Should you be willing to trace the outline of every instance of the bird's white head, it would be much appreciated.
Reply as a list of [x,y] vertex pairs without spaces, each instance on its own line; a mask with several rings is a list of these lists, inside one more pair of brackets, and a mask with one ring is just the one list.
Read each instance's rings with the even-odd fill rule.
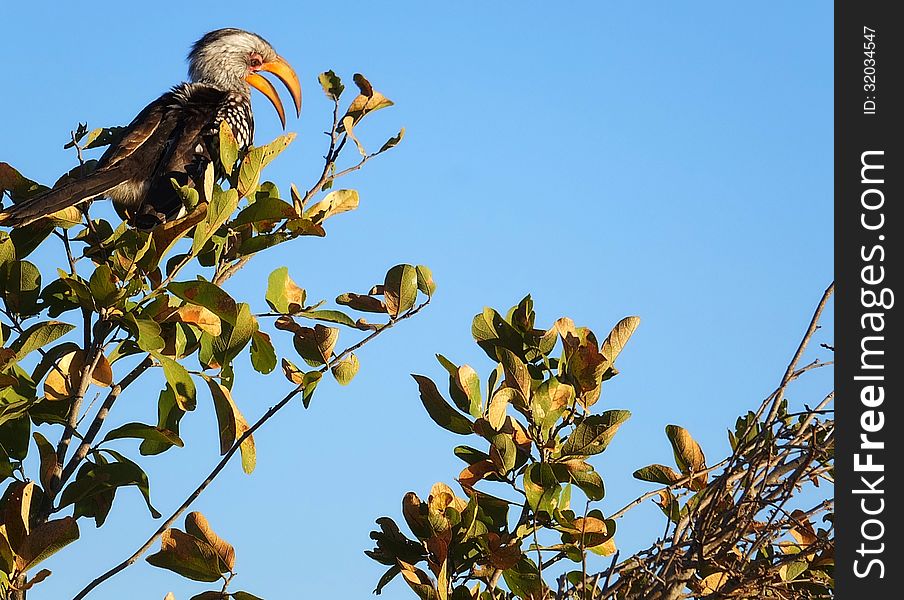
[[297,75],[287,61],[280,56],[267,41],[257,34],[234,28],[226,28],[209,32],[194,44],[188,56],[189,66],[189,77],[192,82],[202,83],[227,91],[239,92],[248,95],[252,86],[262,92],[274,105],[285,128],[285,112],[274,86],[258,72],[262,71],[271,72],[283,82],[292,96],[298,116],[301,108],[301,88]]

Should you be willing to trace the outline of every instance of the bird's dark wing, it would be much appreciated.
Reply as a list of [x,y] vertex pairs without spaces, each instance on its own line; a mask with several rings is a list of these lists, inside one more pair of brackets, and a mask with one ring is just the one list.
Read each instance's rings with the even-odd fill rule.
[[217,130],[219,109],[225,95],[222,91],[201,84],[182,84],[163,95],[143,109],[130,124],[118,142],[110,146],[101,158],[95,171],[83,179],[63,185],[12,207],[0,214],[0,225],[23,226],[70,206],[76,205],[99,195],[108,195],[136,226],[150,228],[175,216],[182,207],[181,198],[172,184],[173,179],[180,185],[191,185],[202,174],[211,155],[209,145]]
[[[158,130],[168,132],[153,170],[148,178],[148,188],[142,202],[130,216],[133,223],[140,228],[151,228],[176,216],[183,206],[181,197],[173,182],[180,186],[194,186],[202,180],[205,169],[216,152],[219,119],[218,115],[225,95],[222,91],[203,85],[188,84],[175,88],[171,99],[173,109],[166,113]],[[157,138],[158,134],[151,136]]]

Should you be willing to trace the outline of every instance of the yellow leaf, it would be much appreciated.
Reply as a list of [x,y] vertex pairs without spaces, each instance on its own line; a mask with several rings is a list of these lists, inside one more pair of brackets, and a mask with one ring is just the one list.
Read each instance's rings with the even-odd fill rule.
[[588,549],[596,554],[603,556],[610,556],[614,554],[617,550],[614,538],[611,538],[602,544],[593,547]]
[[294,364],[284,358],[281,361],[282,368],[287,379],[292,383],[298,385],[302,384],[305,373],[297,368]]
[[181,322],[195,325],[203,331],[215,337],[221,336],[222,328],[221,319],[214,313],[208,309],[199,305],[187,304],[179,307],[175,314],[175,318]]
[[789,530],[790,535],[802,546],[806,547],[816,542],[818,539],[813,527],[805,513],[798,508],[791,513],[791,517],[799,523]]
[[728,582],[729,576],[726,572],[715,572],[704,578],[700,583],[700,595],[709,595],[716,592]]
[[[44,394],[47,400],[55,401],[68,399],[77,392],[85,364],[85,356],[83,350],[75,350],[61,357],[55,368],[51,368],[44,382]],[[110,387],[113,383],[113,375],[111,365],[105,356],[101,355],[92,374],[92,383],[102,387]]]
[[323,200],[311,206],[303,212],[303,217],[310,220],[315,223],[320,223],[332,216],[357,209],[359,205],[359,195],[356,190],[346,189],[342,189],[333,191],[326,195]]
[[432,486],[428,500],[428,506],[433,510],[443,513],[446,508],[450,506],[460,513],[463,512],[467,505],[467,501],[456,496],[451,488],[446,483],[438,482]]

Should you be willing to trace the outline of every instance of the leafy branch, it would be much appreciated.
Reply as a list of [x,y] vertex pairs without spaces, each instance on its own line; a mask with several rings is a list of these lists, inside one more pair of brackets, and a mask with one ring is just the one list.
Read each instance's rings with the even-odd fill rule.
[[[354,76],[359,92],[342,113],[339,100],[345,86],[331,71],[320,76],[323,89],[333,103],[329,146],[319,178],[302,198],[291,184],[288,202],[274,183],[263,179],[263,169],[295,139],[293,133],[242,151],[225,122],[210,150],[215,160],[200,177],[179,189],[185,216],[143,232],[93,216],[89,204],[65,209],[27,226],[0,235],[0,309],[7,322],[0,323],[0,481],[13,478],[0,499],[0,598],[23,600],[28,590],[51,574],[46,569],[27,577],[37,564],[79,538],[79,522],[89,518],[102,527],[121,487],[137,487],[154,519],[161,516],[152,505],[149,479],[141,464],[109,446],[117,440],[137,440],[140,456],[148,457],[186,445],[179,433],[181,419],[196,408],[199,387],[208,389],[216,410],[221,459],[190,497],[127,562],[97,578],[79,597],[138,558],[160,538],[162,550],[148,559],[152,564],[201,581],[224,580],[218,597],[255,598],[246,592],[227,592],[233,577],[234,551],[197,512],[186,516],[186,532],[171,527],[238,452],[247,473],[256,466],[253,434],[298,395],[307,408],[319,381],[329,371],[340,384],[348,384],[361,366],[354,351],[427,306],[435,287],[426,266],[398,265],[366,294],[340,294],[336,309],[306,303],[306,293],[280,268],[270,275],[266,297],[276,321],[261,324],[248,303],[232,296],[221,286],[257,255],[302,238],[324,237],[328,218],[357,209],[359,199],[356,190],[331,190],[333,183],[399,143],[401,134],[347,167],[342,152],[350,138],[364,152],[353,130],[367,114],[393,104],[360,75]],[[286,356],[281,359],[283,373],[295,387],[281,400],[250,426],[232,396],[236,359],[245,353],[258,373],[266,377],[281,361],[271,337],[288,331],[295,351],[313,370],[301,371]],[[166,380],[157,400],[158,423],[114,423],[119,397],[137,392],[134,383],[151,371]],[[83,153],[115,141],[121,129],[78,126],[65,147],[75,149],[78,165],[54,185],[90,174],[97,164]],[[24,176],[6,163],[0,163],[0,196],[21,203],[49,189]],[[27,258],[39,248],[60,252],[60,268],[51,278]],[[335,353],[340,327],[363,333],[363,339]],[[39,455],[37,474],[28,475],[24,461],[33,447]],[[372,323],[345,310],[385,315],[386,323]],[[81,316],[73,323],[57,320],[70,312]],[[55,444],[48,439],[56,426],[62,426]],[[174,559],[187,545],[196,551]],[[198,360],[199,368],[186,368],[189,358]],[[60,245],[44,245],[47,238],[60,240]],[[218,557],[205,564],[198,556]]]
[[[420,600],[578,599],[583,600],[677,600],[681,598],[826,598],[831,597],[834,542],[831,489],[817,503],[808,505],[821,482],[832,484],[834,437],[830,392],[814,405],[789,411],[785,390],[803,375],[834,364],[821,358],[800,366],[807,347],[819,328],[819,319],[835,288],[830,285],[820,300],[803,337],[776,390],[738,420],[728,434],[732,453],[710,466],[700,444],[680,425],[668,425],[665,432],[673,451],[675,468],[658,463],[635,470],[633,477],[660,485],[607,515],[603,511],[604,487],[588,458],[602,453],[630,413],[618,410],[592,412],[606,381],[618,373],[613,364],[639,322],[634,316],[621,320],[600,345],[591,331],[563,318],[547,329],[536,328],[530,296],[504,314],[487,308],[473,319],[472,336],[495,364],[483,388],[475,369],[436,356],[449,375],[448,401],[431,379],[416,375],[422,403],[436,425],[490,445],[487,452],[470,445],[458,445],[453,452],[467,464],[456,479],[466,497],[461,499],[444,483],[435,484],[425,502],[411,491],[402,500],[402,515],[414,537],[410,539],[388,516],[377,519],[379,529],[370,533],[377,546],[365,554],[389,568],[376,585],[377,594],[399,574]],[[652,499],[665,515],[663,534],[646,549],[621,559],[615,544],[617,523],[636,507]],[[592,568],[593,554],[611,558],[606,569]],[[507,488],[525,500],[522,504],[496,492]],[[509,506],[522,507],[514,524],[506,517]],[[584,495],[582,512],[572,508],[577,490]],[[424,561],[429,572],[417,567]]]
[[[99,585],[135,563],[178,519],[209,486],[241,447],[255,432],[300,394],[308,393],[310,384],[303,381],[296,386],[252,425],[236,440],[206,477],[185,500],[137,550],[126,559],[96,578],[72,598],[74,600],[81,600]],[[319,369],[313,372],[321,375],[341,362],[344,358],[365,345],[393,327],[398,323],[414,316],[430,303],[430,298],[395,319],[384,324],[361,340],[343,350]]]

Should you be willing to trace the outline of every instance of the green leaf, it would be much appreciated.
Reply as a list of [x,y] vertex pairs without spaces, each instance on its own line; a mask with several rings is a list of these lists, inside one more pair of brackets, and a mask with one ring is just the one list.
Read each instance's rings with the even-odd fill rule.
[[53,342],[74,329],[75,326],[65,323],[57,321],[44,321],[46,322],[37,323],[27,328],[16,340],[11,343],[9,347],[15,354],[15,358],[17,361],[22,359],[32,352]]
[[304,374],[300,384],[303,391],[302,400],[304,408],[308,408],[314,392],[322,377],[322,373],[318,371],[312,371]]
[[496,348],[503,347],[512,352],[521,352],[523,348],[523,337],[493,309],[487,307],[482,312],[475,316],[472,322],[472,335],[479,345],[492,360],[499,360]]
[[127,320],[130,330],[140,348],[146,352],[153,353],[164,348],[165,343],[161,335],[161,330],[160,325],[153,320],[135,315],[134,313],[127,313]]
[[383,144],[378,153],[384,152],[396,146],[400,143],[403,138],[405,134],[405,128],[403,127],[396,136],[392,137]]
[[27,261],[19,260],[0,266],[0,292],[9,312],[17,314],[34,314],[37,309],[36,304],[40,294],[41,284],[41,273],[35,265]]
[[542,511],[552,514],[557,504],[561,492],[561,488],[552,467],[549,463],[531,463],[524,469],[523,484],[527,500],[531,508],[536,512]]
[[21,409],[7,412],[10,406],[0,404],[0,437],[0,446],[11,459],[21,461],[26,458],[29,446],[31,429],[31,422],[28,415],[25,411],[28,407],[27,403],[14,405]]
[[19,260],[24,259],[40,246],[47,237],[52,233],[54,226],[51,219],[45,219],[27,226],[16,228],[10,232],[10,236],[16,249],[16,255]]
[[260,331],[254,331],[252,335],[251,346],[251,362],[255,370],[264,375],[271,373],[275,368],[277,364],[277,357],[272,343],[268,334]]
[[227,175],[231,174],[234,167],[238,159],[239,149],[237,141],[229,123],[225,119],[220,122],[219,133],[219,145],[220,163]]
[[499,347],[496,352],[500,363],[503,367],[506,385],[519,391],[525,400],[530,399],[531,393],[531,376],[525,363],[513,352],[507,348],[503,347]]
[[[175,394],[168,384],[159,394],[158,403],[158,422],[157,429],[169,431],[176,435],[179,433],[179,424],[185,412],[181,410],[176,402]],[[158,441],[147,439],[141,443],[139,450],[142,455],[157,455],[175,446],[168,441]]]
[[244,591],[239,591],[231,594],[233,599],[234,600],[264,600],[259,597]]
[[[16,260],[16,248],[10,236],[5,232],[0,232],[0,267]],[[0,163],[1,166],[4,163]]]
[[154,353],[154,357],[161,363],[167,382],[175,395],[175,400],[179,408],[185,412],[189,412],[194,410],[196,406],[196,389],[191,377],[186,368],[176,361],[158,353]]
[[141,493],[150,512],[154,518],[158,518],[162,515],[151,505],[148,476],[138,465],[117,452],[107,449],[99,450],[111,456],[116,462],[87,464],[85,469],[80,469],[78,476],[63,491],[60,498],[60,509],[67,506],[120,487],[131,486],[137,487]]
[[104,442],[119,439],[139,439],[147,441],[157,442],[171,446],[183,447],[184,443],[178,435],[172,431],[149,425],[135,422],[124,425],[114,429],[108,432],[101,442]]
[[248,150],[240,166],[237,184],[238,197],[244,197],[257,188],[261,170],[265,167],[294,140],[296,134],[290,133],[279,137],[267,145],[260,147],[253,147]]
[[536,566],[529,558],[524,557],[512,568],[504,570],[502,574],[505,582],[514,595],[520,598],[529,599],[537,599],[548,597],[548,592]]
[[111,127],[107,128],[96,128],[89,132],[83,144],[83,149],[91,149],[101,147],[108,146],[117,142],[122,138],[127,129],[126,127]]
[[[191,597],[189,600],[228,600],[232,596],[227,592],[209,590],[198,594]],[[168,596],[163,599],[166,600],[173,600],[175,599]]]
[[435,293],[436,288],[431,269],[424,265],[419,265],[416,267],[417,279],[417,288],[429,298]]
[[355,321],[351,319],[348,315],[337,310],[323,309],[318,310],[309,310],[301,312],[295,314],[295,316],[315,320],[334,323],[344,325],[350,327],[355,327]]
[[214,235],[219,228],[227,221],[238,205],[239,195],[235,189],[229,189],[224,192],[215,187],[213,195],[204,218],[196,227],[192,247],[192,255],[200,254],[205,245]]
[[116,302],[120,295],[120,291],[116,284],[117,279],[114,275],[111,268],[104,263],[96,268],[89,281],[89,288],[94,299],[99,307],[106,307],[110,306]]
[[[460,406],[458,402],[455,402],[457,406],[475,418],[481,417],[482,405],[482,398],[479,377],[472,367],[468,365],[461,365],[451,377],[450,391],[453,387],[463,396],[463,401]],[[453,396],[453,401],[456,401]]]
[[234,228],[247,224],[265,222],[277,222],[289,218],[298,217],[293,206],[280,199],[271,197],[265,197],[257,200],[241,211],[231,223],[230,226]]
[[315,223],[311,219],[298,218],[287,221],[287,226],[290,232],[296,236],[307,236],[326,237],[326,232],[321,224]]
[[412,374],[412,376],[418,384],[421,401],[432,419],[443,428],[461,435],[467,435],[473,432],[471,421],[452,408],[442,397],[432,380],[424,376]]
[[517,454],[517,450],[511,435],[503,433],[500,433],[492,437],[491,443],[492,445],[491,456],[494,462],[499,468],[500,473],[505,474],[511,471],[515,466]]
[[288,267],[282,267],[273,271],[268,278],[268,285],[265,299],[273,310],[282,314],[295,314],[304,308],[306,297],[306,291],[295,283],[288,274]]
[[396,318],[414,307],[418,291],[416,267],[406,264],[401,264],[393,267],[386,274],[384,285],[384,300],[388,313],[392,318]]
[[331,70],[321,73],[318,78],[325,94],[332,100],[338,101],[344,89],[344,85],[341,83],[341,79]]
[[633,474],[634,478],[645,481],[670,485],[680,480],[684,477],[669,467],[661,464],[653,464],[637,470]]
[[807,560],[797,560],[788,564],[786,569],[782,575],[782,579],[785,581],[792,581],[807,570],[810,566]]
[[250,306],[246,303],[239,303],[237,316],[232,327],[224,326],[223,333],[218,337],[213,339],[212,347],[214,356],[220,365],[229,364],[248,344],[251,340],[253,333],[258,330],[258,325],[256,320],[250,312]]
[[293,235],[286,233],[273,233],[253,236],[242,241],[237,251],[237,256],[241,257],[250,255],[293,239]]
[[465,462],[470,465],[489,459],[489,455],[472,447],[461,445],[455,447],[453,451],[454,454]]
[[360,367],[359,361],[356,354],[352,353],[333,366],[331,371],[337,382],[341,385],[348,385],[357,373]]
[[584,418],[566,440],[561,450],[561,456],[589,456],[598,454],[604,451],[620,426],[630,417],[630,411],[624,410],[610,410],[598,415],[591,415]]
[[583,460],[573,460],[563,463],[556,463],[553,467],[558,479],[563,482],[570,481],[577,485],[591,501],[596,501],[602,500],[605,494],[605,490],[603,482],[599,474],[594,470],[592,466]]

